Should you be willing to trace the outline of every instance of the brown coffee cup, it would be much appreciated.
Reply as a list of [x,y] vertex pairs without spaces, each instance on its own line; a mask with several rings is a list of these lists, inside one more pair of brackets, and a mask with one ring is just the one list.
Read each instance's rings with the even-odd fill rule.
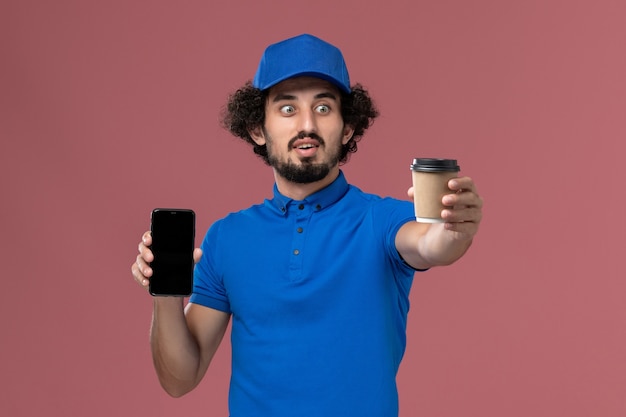
[[441,212],[447,207],[442,204],[443,195],[452,193],[447,184],[449,180],[458,176],[460,168],[457,163],[457,160],[449,159],[421,158],[415,158],[411,166],[414,192],[414,200],[416,220],[423,223],[443,223],[444,221],[441,217]]

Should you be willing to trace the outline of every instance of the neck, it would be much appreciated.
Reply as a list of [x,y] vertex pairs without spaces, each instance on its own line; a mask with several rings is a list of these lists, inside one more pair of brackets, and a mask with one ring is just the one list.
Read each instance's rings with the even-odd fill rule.
[[327,176],[320,180],[315,182],[303,184],[292,182],[281,176],[274,170],[274,175],[277,187],[281,194],[289,198],[296,200],[303,200],[310,195],[324,188],[333,182],[339,176],[339,168],[335,167]]

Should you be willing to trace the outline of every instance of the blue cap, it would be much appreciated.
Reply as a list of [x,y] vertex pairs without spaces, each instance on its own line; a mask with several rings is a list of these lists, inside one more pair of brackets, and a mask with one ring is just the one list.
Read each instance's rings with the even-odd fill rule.
[[341,51],[336,47],[314,36],[307,34],[303,34],[274,44],[267,47],[262,57],[253,81],[253,86],[260,89],[265,90],[287,79],[302,76],[309,76],[319,78],[330,82],[346,93],[351,91],[348,71]]

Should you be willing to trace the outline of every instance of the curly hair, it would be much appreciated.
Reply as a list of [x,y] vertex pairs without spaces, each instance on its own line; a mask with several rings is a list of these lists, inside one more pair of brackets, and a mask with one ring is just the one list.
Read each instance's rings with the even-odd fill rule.
[[[266,145],[257,145],[248,132],[263,126],[265,121],[265,105],[268,94],[268,90],[263,91],[255,87],[249,82],[229,96],[227,104],[221,115],[221,125],[235,136],[252,145],[254,153],[260,157],[268,165],[269,161]],[[344,123],[352,127],[354,132],[351,138],[342,148],[339,158],[339,163],[343,164],[348,161],[349,155],[357,151],[357,144],[362,138],[365,132],[373,123],[379,113],[367,91],[359,84],[355,84],[349,94],[341,92],[341,112]]]

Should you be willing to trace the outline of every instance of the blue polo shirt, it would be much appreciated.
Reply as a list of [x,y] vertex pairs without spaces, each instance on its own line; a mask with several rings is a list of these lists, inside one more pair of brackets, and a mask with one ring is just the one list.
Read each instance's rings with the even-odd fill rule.
[[333,183],[302,201],[292,200],[280,194],[274,185],[274,199],[230,215],[212,224],[202,244],[203,257],[196,267],[191,302],[232,314],[232,371],[229,400],[230,417],[396,416],[398,412],[396,374],[405,349],[409,291],[415,271],[401,260],[394,243],[397,231],[404,224],[415,219],[411,202],[367,194],[348,183],[341,172]]

